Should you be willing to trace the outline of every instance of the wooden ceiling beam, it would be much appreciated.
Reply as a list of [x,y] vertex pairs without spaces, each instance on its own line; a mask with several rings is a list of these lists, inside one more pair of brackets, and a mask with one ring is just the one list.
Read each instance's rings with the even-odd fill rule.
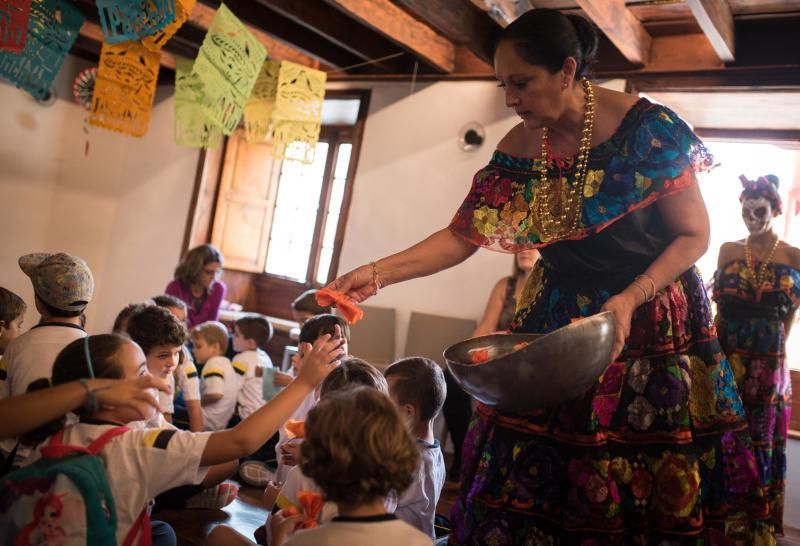
[[725,62],[734,62],[734,21],[732,12],[727,0],[686,0],[693,15],[720,59]]
[[587,15],[603,32],[628,61],[637,65],[645,65],[649,62],[652,38],[638,19],[626,8],[624,0],[605,0],[601,3],[594,0],[575,0]]
[[493,63],[493,54],[494,44],[500,32],[501,28],[498,24],[486,16],[486,13],[469,2],[463,1],[454,2],[450,0],[395,0],[396,4],[404,8],[414,16],[457,45],[467,48],[477,57],[487,63]]
[[329,4],[378,32],[425,61],[438,71],[448,73],[455,69],[455,45],[430,27],[416,19],[388,0],[324,0]]
[[533,4],[528,0],[471,0],[472,4],[488,14],[492,20],[502,27],[505,27],[521,15],[533,8]]

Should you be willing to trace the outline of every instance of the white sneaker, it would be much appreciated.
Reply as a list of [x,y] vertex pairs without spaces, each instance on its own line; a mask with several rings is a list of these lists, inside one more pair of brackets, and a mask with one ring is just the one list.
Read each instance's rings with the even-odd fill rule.
[[274,480],[275,475],[273,471],[269,469],[265,463],[258,461],[252,460],[241,463],[239,467],[239,475],[244,482],[249,485],[259,487],[265,487],[269,481]]

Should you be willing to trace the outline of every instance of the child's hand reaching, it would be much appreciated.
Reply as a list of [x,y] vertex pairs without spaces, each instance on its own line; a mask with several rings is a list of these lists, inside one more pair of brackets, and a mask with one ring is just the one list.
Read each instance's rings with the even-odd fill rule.
[[288,466],[297,466],[297,458],[299,451],[300,445],[300,441],[297,442],[289,442],[285,444],[280,447],[281,455],[281,464]]
[[294,380],[294,376],[290,374],[283,372],[279,371],[275,371],[274,374],[273,381],[276,386],[285,387]]
[[312,387],[316,387],[339,363],[339,359],[346,355],[342,347],[346,342],[341,335],[341,330],[337,324],[334,336],[326,334],[318,338],[313,345],[306,343],[300,344],[300,349],[304,356],[302,365],[296,380],[305,382]]
[[271,539],[270,546],[279,546],[283,544],[290,534],[305,520],[305,516],[301,514],[295,509],[291,511],[287,508],[276,513],[270,516],[270,523]]

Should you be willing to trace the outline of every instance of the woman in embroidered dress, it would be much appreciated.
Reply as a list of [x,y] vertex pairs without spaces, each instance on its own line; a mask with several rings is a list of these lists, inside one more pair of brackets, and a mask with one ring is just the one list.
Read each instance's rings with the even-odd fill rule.
[[750,234],[745,240],[725,243],[720,249],[713,296],[717,304],[716,324],[721,345],[731,364],[743,401],[760,476],[767,490],[771,518],[777,532],[781,532],[786,471],[786,444],[790,414],[791,386],[785,355],[786,341],[800,301],[800,250],[781,241],[773,229],[773,219],[783,211],[776,176],[768,175],[752,181],[740,176],[744,189],[740,197],[742,204],[742,216]]
[[535,8],[504,29],[495,53],[495,69],[508,104],[523,120],[502,139],[488,166],[476,173],[471,189],[449,226],[411,248],[356,269],[330,285],[361,302],[383,286],[436,272],[466,260],[480,246],[511,252],[538,247],[542,256],[528,281],[512,327],[519,332],[545,333],[602,310],[613,311],[618,328],[613,361],[594,388],[578,399],[522,415],[511,415],[479,404],[464,445],[461,494],[452,511],[451,544],[678,545],[775,544],[765,497],[759,480],[741,401],[728,364],[721,354],[702,281],[692,263],[706,251],[710,226],[694,172],[711,166],[712,159],[685,123],[669,109],[632,96],[591,86],[584,78],[597,45],[596,31],[585,19]]

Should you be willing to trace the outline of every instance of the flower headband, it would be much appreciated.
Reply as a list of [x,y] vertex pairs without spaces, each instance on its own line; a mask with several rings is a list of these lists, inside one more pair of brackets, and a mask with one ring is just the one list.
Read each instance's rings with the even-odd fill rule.
[[755,180],[749,180],[744,175],[740,175],[739,178],[743,186],[743,190],[739,199],[741,203],[747,198],[755,198],[762,197],[767,199],[770,203],[774,211],[778,214],[782,214],[782,200],[778,190],[778,178],[773,175],[760,176]]

